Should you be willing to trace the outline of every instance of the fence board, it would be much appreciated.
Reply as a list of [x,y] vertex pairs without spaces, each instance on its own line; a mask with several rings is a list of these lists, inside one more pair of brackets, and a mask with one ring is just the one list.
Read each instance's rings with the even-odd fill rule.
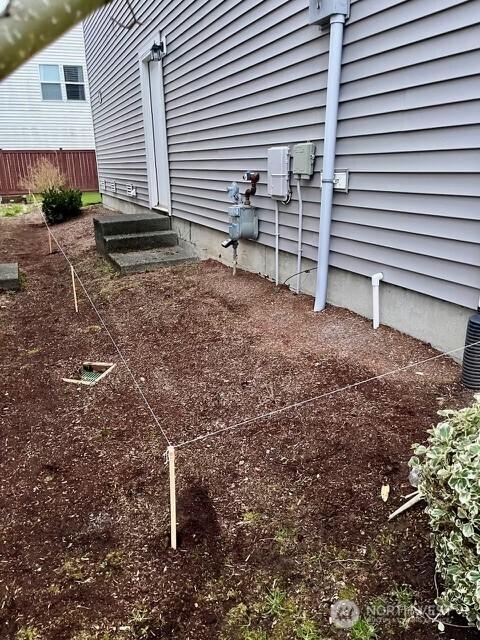
[[31,167],[35,166],[41,159],[46,159],[53,163],[66,176],[68,186],[83,191],[98,191],[98,177],[95,150],[55,150],[21,151],[10,150],[6,151],[0,150],[0,195],[4,196],[24,194],[28,192],[21,187],[21,182],[27,175]]

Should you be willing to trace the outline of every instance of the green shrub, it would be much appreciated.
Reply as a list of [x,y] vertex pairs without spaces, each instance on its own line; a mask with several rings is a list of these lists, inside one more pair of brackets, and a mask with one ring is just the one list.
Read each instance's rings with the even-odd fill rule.
[[54,188],[48,189],[42,193],[43,200],[42,205],[42,209],[48,223],[53,224],[59,223],[79,215],[81,211],[82,201],[81,191],[65,188]]
[[442,615],[454,610],[480,629],[480,423],[480,395],[476,395],[473,406],[457,411],[449,410],[439,412],[445,419],[429,431],[428,446],[414,445],[415,455],[409,462],[410,466],[420,471],[419,491],[427,503],[426,512],[429,517],[436,560],[436,568],[443,581],[444,589],[435,602]]

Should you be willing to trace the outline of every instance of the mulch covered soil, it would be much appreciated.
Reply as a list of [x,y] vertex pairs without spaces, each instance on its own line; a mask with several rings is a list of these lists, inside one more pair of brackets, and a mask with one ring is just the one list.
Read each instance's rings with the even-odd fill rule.
[[[254,640],[349,638],[348,633],[329,625],[329,606],[339,598],[355,600],[365,618],[374,603],[391,603],[398,611],[371,619],[379,638],[431,640],[440,636],[436,626],[407,614],[401,602],[427,607],[435,597],[433,562],[426,519],[419,506],[389,523],[387,518],[410,491],[407,466],[412,443],[424,441],[439,408],[465,406],[473,397],[459,385],[459,367],[451,359],[443,358],[181,448],[177,450],[179,550],[169,550],[168,473],[164,463],[165,433],[173,444],[437,354],[431,347],[383,326],[373,333],[370,322],[345,310],[331,307],[321,314],[313,314],[311,297],[296,295],[256,275],[242,272],[233,277],[230,269],[214,261],[120,278],[95,253],[90,209],[82,217],[53,229],[79,272],[158,419],[156,424],[88,301],[79,290],[80,313],[74,312],[69,268],[60,252],[48,256],[47,235],[36,213],[0,222],[0,261],[20,261],[25,287],[19,294],[0,294],[0,358],[2,375],[0,397],[0,637],[75,640],[148,638]],[[92,389],[64,383],[87,360],[115,362],[115,370]],[[476,632],[448,627],[444,638],[476,638]],[[382,482],[392,486],[387,504],[379,498]]]

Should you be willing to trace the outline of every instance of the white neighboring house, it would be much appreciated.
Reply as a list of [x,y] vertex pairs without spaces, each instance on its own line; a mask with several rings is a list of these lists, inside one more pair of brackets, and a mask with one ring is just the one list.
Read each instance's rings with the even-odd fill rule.
[[[88,185],[78,183],[80,166],[86,162],[92,189],[96,189],[95,145],[85,58],[85,49],[82,25],[78,25],[54,43],[40,52],[0,83],[0,194],[15,193],[26,169],[43,155],[55,162],[69,174],[71,185],[83,188]],[[66,167],[73,164],[78,165],[77,178]],[[59,150],[63,152],[51,153]]]
[[78,25],[57,41],[32,58],[0,84],[0,148],[4,150],[77,149],[94,149],[95,145],[86,71],[85,52],[82,26]]

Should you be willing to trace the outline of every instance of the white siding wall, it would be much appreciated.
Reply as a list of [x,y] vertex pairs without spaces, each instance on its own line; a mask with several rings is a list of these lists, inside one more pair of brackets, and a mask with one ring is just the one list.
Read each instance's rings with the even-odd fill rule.
[[86,80],[86,69],[83,28],[79,25],[26,63],[0,84],[0,149],[26,150],[69,149],[95,149],[88,85],[86,87],[87,101],[42,101],[39,74],[39,64],[79,65],[83,66]]
[[[331,265],[368,276],[381,270],[387,282],[471,308],[476,306],[480,284],[479,182],[480,100],[480,0],[358,0],[352,3],[351,17],[346,26],[336,167],[351,169],[350,193],[334,195]],[[87,20],[85,30],[92,91],[102,90],[103,104],[93,104],[100,177],[117,180],[118,197],[126,199],[125,183],[137,184],[140,203],[148,204],[145,151],[137,52],[160,28],[168,39],[168,53],[164,68],[173,215],[219,230],[227,231],[226,186],[246,169],[259,170],[262,176],[255,202],[260,212],[260,243],[274,246],[273,206],[265,191],[266,147],[310,140],[318,144],[315,178],[304,188],[304,256],[316,259],[325,96],[328,56],[328,35],[308,23],[307,0],[137,0],[132,4],[142,25],[125,32],[110,19],[129,19],[124,2],[115,1]],[[296,252],[297,207],[295,201],[281,208],[281,250]],[[112,48],[116,53],[114,66],[111,61]]]

